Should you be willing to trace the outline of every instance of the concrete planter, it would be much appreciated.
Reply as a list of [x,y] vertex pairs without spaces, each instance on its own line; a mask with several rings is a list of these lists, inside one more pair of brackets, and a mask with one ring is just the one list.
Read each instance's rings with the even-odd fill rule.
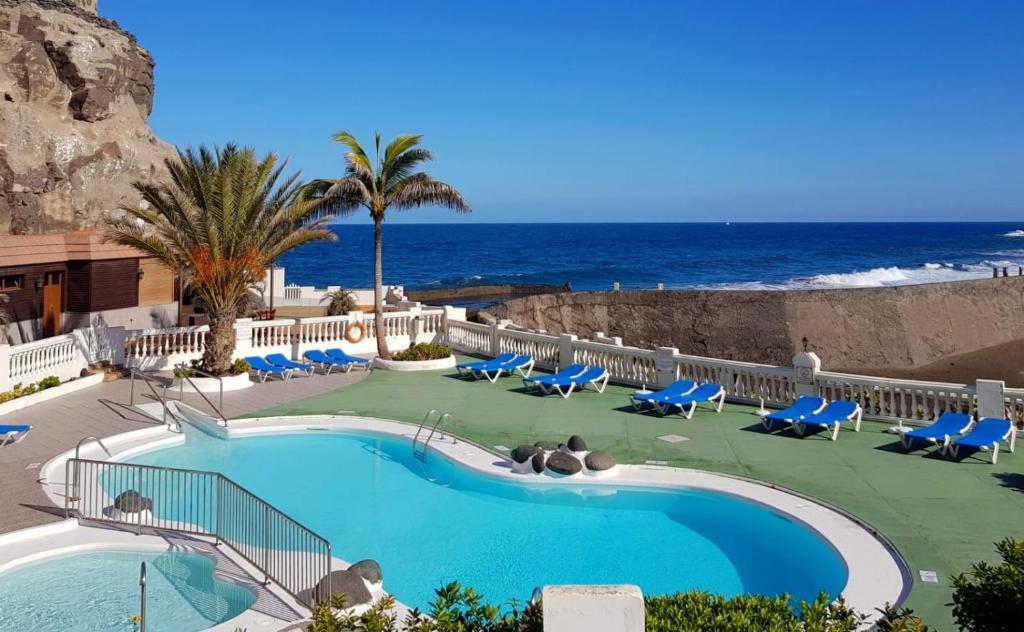
[[[183,386],[184,392],[191,392],[216,393],[220,393],[220,382],[217,378],[199,377],[193,377],[189,380],[185,380]],[[242,374],[225,376],[223,378],[223,390],[226,392],[240,390],[253,386],[254,383],[246,372]]]
[[386,370],[399,371],[428,371],[454,368],[457,363],[454,355],[449,357],[434,360],[418,361],[407,361],[385,360],[378,357],[373,360],[373,367]]
[[36,404],[51,400],[73,392],[99,384],[104,381],[103,373],[98,373],[69,381],[57,386],[0,404],[0,415],[20,410]]

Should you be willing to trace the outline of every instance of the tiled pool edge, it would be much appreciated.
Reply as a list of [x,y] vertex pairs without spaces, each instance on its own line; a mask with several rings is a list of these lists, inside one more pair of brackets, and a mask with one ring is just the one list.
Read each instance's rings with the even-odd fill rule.
[[[886,603],[901,604],[912,588],[912,579],[905,563],[892,543],[876,529],[845,511],[814,498],[754,479],[690,469],[644,465],[619,465],[615,476],[595,478],[580,475],[567,478],[516,474],[507,467],[507,458],[483,446],[449,434],[443,439],[435,439],[429,447],[437,453],[459,464],[484,474],[514,480],[520,483],[554,485],[567,483],[585,485],[611,485],[669,488],[698,488],[740,497],[784,513],[818,533],[840,556],[847,568],[848,582],[843,594],[848,605],[869,616],[869,622],[879,617],[875,609]],[[375,418],[331,415],[237,419],[230,421],[228,437],[307,431],[367,430],[411,438],[417,428],[413,424]],[[104,441],[111,450],[114,460],[123,460],[137,454],[183,442],[183,435],[171,435],[163,427],[116,435]],[[55,505],[63,506],[63,463],[73,454],[69,451],[45,463],[42,473],[43,490]]]

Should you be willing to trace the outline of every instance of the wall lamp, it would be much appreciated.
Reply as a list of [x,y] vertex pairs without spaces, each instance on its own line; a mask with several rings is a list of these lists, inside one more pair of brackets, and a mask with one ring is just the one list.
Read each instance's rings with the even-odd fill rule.
[[44,280],[42,276],[38,276],[35,280],[34,285],[36,290],[38,291],[43,289],[44,285]]
[[144,278],[145,274],[144,270],[140,268],[140,269],[137,270],[137,274],[136,275],[138,280],[140,281]]

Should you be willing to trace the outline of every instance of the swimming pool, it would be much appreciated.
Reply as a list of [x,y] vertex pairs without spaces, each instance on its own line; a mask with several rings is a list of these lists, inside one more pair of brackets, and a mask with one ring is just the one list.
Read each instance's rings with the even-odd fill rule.
[[788,593],[796,598],[813,599],[821,589],[836,596],[847,583],[847,567],[831,545],[806,525],[768,507],[727,494],[696,489],[680,490],[572,483],[571,479],[543,484],[521,483],[471,470],[431,451],[425,464],[414,458],[408,438],[362,431],[308,432],[241,437],[225,441],[192,434],[184,444],[138,455],[131,462],[172,467],[220,471],[331,541],[335,555],[353,561],[370,557],[381,563],[386,588],[404,603],[422,608],[431,601],[434,589],[454,579],[483,593],[493,603],[527,599],[535,586],[563,583],[635,583],[648,595],[698,589],[725,595]]
[[256,596],[245,587],[217,580],[213,577],[214,561],[205,555],[190,552],[164,551],[99,550],[54,556],[19,567],[0,575],[0,631],[64,632],[68,630],[115,631],[129,632],[135,629],[129,619],[140,612],[139,568],[143,561],[147,566],[147,630],[154,632],[195,632],[236,617],[255,603]]

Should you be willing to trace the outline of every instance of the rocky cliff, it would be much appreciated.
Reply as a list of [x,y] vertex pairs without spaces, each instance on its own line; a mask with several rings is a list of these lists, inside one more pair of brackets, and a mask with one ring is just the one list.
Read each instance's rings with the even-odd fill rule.
[[515,299],[491,308],[492,315],[532,328],[589,337],[598,331],[623,338],[625,344],[643,347],[675,346],[683,353],[747,361],[787,365],[806,337],[810,347],[821,356],[825,369],[901,377],[915,377],[966,382],[981,377],[1006,380],[1015,385],[1024,385],[1024,363],[1019,352],[1024,336],[1024,276],[997,279],[883,288],[764,292],[718,291],[639,291],[551,294]]
[[94,226],[107,213],[115,213],[122,206],[139,204],[140,198],[131,186],[136,180],[149,180],[163,175],[163,159],[174,154],[173,148],[155,137],[148,126],[154,91],[152,57],[115,23],[95,15],[96,0],[0,0],[0,235],[58,232]]

